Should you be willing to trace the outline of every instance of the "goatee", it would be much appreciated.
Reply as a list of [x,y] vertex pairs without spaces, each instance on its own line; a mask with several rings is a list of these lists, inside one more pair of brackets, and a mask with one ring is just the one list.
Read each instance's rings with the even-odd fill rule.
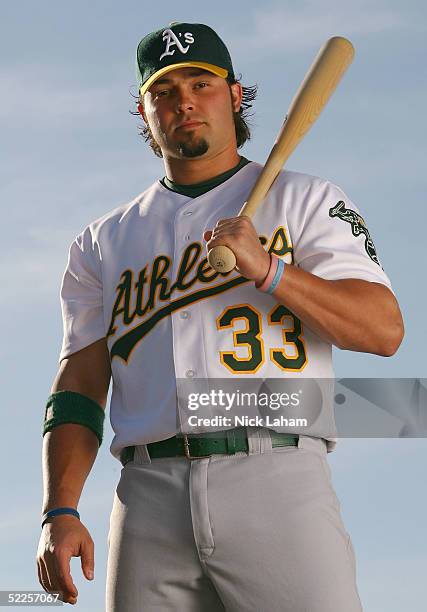
[[180,142],[178,145],[178,150],[180,154],[184,157],[189,158],[193,158],[202,155],[208,151],[209,145],[206,140],[202,138],[195,142]]

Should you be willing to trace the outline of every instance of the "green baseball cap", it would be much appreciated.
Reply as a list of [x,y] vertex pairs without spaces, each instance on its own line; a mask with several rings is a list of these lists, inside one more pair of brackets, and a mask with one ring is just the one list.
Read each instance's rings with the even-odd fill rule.
[[229,52],[224,43],[215,31],[207,25],[178,22],[171,22],[168,27],[160,29],[145,36],[138,44],[136,58],[136,69],[138,85],[141,96],[147,91],[154,81],[164,74],[174,69],[188,67],[198,67],[211,72],[223,78],[230,76],[234,77],[234,72]]

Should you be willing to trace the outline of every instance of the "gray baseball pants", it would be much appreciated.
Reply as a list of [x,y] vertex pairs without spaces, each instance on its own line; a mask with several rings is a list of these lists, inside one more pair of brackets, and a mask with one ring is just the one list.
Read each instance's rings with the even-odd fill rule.
[[248,426],[249,453],[239,452],[234,455],[216,455],[206,458],[189,460],[185,457],[150,459],[145,445],[136,446],[134,459],[123,467],[114,498],[110,521],[106,593],[106,612],[361,612],[362,608],[356,585],[356,561],[351,539],[344,526],[327,459],[326,443],[323,439],[300,435],[298,446],[272,447],[268,429]]

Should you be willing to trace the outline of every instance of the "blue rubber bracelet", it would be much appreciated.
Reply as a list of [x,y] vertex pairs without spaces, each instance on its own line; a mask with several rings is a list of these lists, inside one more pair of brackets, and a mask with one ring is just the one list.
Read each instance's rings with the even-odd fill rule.
[[53,509],[48,511],[42,515],[42,522],[41,527],[43,528],[44,525],[47,520],[52,517],[59,515],[70,514],[75,516],[79,519],[80,519],[80,515],[78,511],[76,509],[69,507],[61,507],[59,508]]
[[279,259],[278,260],[278,264],[277,269],[271,284],[269,288],[265,291],[269,294],[272,294],[276,288],[282,277],[285,269],[285,264],[283,260]]

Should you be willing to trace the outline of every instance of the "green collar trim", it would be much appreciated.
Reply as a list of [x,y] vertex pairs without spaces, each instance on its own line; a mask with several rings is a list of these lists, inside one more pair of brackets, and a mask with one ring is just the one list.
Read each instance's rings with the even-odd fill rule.
[[211,190],[227,180],[251,161],[241,155],[239,163],[231,169],[207,181],[190,185],[181,185],[169,180],[167,177],[163,177],[160,181],[163,186],[171,191],[175,192],[188,197],[195,198]]

